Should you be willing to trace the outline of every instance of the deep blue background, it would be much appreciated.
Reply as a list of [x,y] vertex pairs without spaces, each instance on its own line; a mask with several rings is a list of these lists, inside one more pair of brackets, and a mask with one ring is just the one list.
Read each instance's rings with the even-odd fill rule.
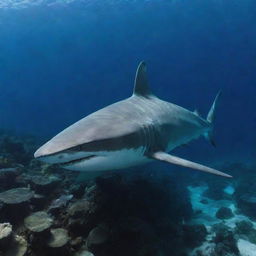
[[255,157],[256,99],[256,0],[220,0],[130,1],[113,2],[95,0],[93,4],[87,5],[78,1],[68,5],[58,5],[30,7],[22,9],[0,9],[0,127],[12,129],[18,132],[24,132],[47,138],[51,137],[64,128],[93,111],[131,95],[136,67],[140,60],[146,60],[152,89],[159,97],[191,109],[197,108],[205,116],[218,90],[223,89],[223,95],[217,112],[216,129],[217,150],[213,149],[203,141],[194,143],[182,152],[199,159],[204,157],[206,162],[224,157]]

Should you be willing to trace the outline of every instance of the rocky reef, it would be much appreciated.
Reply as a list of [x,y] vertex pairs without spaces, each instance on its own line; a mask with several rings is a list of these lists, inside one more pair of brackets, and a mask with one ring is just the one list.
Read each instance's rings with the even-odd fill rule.
[[[32,154],[37,145],[32,139],[14,137],[6,134],[0,141],[1,145],[0,160],[0,255],[15,256],[51,256],[55,255],[70,256],[166,256],[186,256],[190,255],[199,256],[248,256],[248,244],[256,247],[256,225],[255,221],[256,197],[256,187],[251,181],[253,174],[252,167],[246,167],[240,164],[233,164],[229,166],[234,175],[242,170],[248,170],[242,179],[228,180],[213,176],[209,179],[203,175],[197,174],[187,178],[182,173],[148,170],[142,167],[135,170],[106,174],[93,179],[81,179],[79,173],[63,170],[56,166],[49,166],[34,160]],[[246,181],[249,185],[247,189],[243,186]]]

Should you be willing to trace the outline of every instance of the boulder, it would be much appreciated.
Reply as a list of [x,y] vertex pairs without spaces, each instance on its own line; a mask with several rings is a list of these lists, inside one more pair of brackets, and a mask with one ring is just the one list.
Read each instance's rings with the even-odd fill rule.
[[231,209],[227,207],[221,207],[216,213],[216,217],[220,219],[228,219],[234,217],[234,215]]

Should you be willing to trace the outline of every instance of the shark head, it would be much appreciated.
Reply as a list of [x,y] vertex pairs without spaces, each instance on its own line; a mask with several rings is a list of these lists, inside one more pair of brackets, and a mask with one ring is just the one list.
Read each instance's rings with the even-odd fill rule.
[[[119,169],[135,165],[139,162],[143,162],[149,160],[142,155],[144,148],[141,142],[140,134],[136,125],[127,123],[123,126],[123,130],[120,124],[121,120],[118,120],[119,125],[115,124],[117,120],[108,116],[110,110],[106,109],[101,113],[95,113],[95,115],[87,117],[72,125],[46,143],[35,152],[34,157],[47,163],[54,164],[59,164],[65,169],[81,171],[98,171]],[[120,107],[126,107],[121,102]]]
[[[138,95],[146,92],[148,96],[146,101],[150,101],[151,97],[149,92],[145,86],[146,80],[146,71],[145,64],[143,61],[138,67],[135,80],[135,88],[132,97],[122,101],[115,103],[97,111],[70,126],[58,134],[41,147],[35,152],[34,157],[42,161],[52,164],[60,164],[63,168],[81,171],[89,171],[114,169],[118,169],[138,164],[138,162],[151,161],[143,155],[145,148],[145,135],[141,131],[143,124],[145,113],[137,114],[134,106],[141,108],[145,101]],[[144,116],[141,120],[140,115]]]

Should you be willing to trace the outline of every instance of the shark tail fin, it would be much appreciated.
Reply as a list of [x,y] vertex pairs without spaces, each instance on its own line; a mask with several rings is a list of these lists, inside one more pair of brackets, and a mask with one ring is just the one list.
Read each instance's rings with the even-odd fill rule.
[[221,91],[219,91],[216,96],[212,105],[209,111],[206,119],[211,126],[210,130],[206,133],[204,135],[207,140],[215,147],[216,145],[214,141],[213,134],[213,126],[215,118],[215,114],[216,108],[219,98],[221,94]]

